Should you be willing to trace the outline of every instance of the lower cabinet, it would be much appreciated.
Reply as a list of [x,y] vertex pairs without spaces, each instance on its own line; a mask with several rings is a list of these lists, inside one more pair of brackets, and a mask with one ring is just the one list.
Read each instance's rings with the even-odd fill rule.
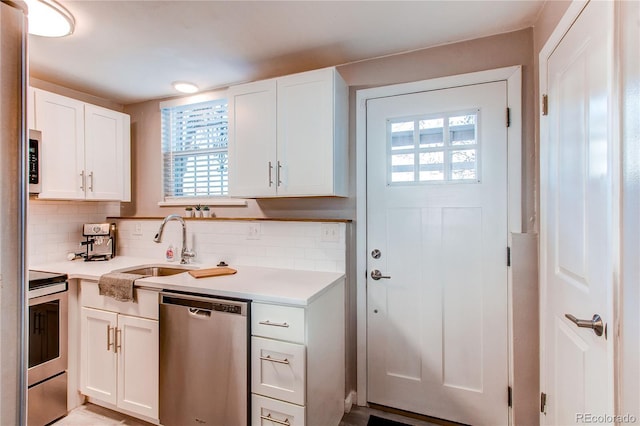
[[251,377],[252,425],[269,426],[279,425],[318,426],[338,426],[344,412],[345,382],[345,356],[344,279],[303,307],[253,302],[252,306],[251,327]]
[[269,426],[280,425],[301,426],[305,426],[305,407],[281,401],[256,394],[252,394],[252,425]]
[[93,402],[106,404],[106,406],[149,421],[158,420],[159,410],[159,320],[134,316],[88,306],[81,306],[81,323],[80,390]]

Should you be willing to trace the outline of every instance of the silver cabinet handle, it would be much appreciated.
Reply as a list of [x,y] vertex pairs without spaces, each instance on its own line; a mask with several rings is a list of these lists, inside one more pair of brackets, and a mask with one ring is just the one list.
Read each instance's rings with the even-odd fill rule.
[[107,350],[108,352],[113,345],[114,347],[114,344],[111,337],[112,336],[111,331],[116,329],[114,328],[116,327],[111,327],[108,323],[107,325]]
[[88,176],[90,180],[89,190],[92,192],[93,192],[94,180],[94,175],[93,171],[91,171]]
[[115,347],[114,352],[118,354],[118,350],[121,349],[122,331],[120,328],[119,330],[116,326],[115,331]]
[[268,170],[269,182],[269,186],[270,188],[273,184],[272,174],[273,166],[271,161],[269,161],[268,164]]
[[277,161],[277,172],[276,176],[277,180],[277,185],[278,187],[281,186],[282,182],[281,177],[281,172],[282,166],[280,162],[281,161]]
[[591,320],[578,319],[574,316],[570,314],[565,314],[565,317],[571,321],[577,326],[581,328],[588,328],[592,329],[597,336],[602,336],[604,329],[604,324],[601,318],[598,314],[594,314]]
[[380,271],[376,269],[377,270],[372,270],[371,274],[371,278],[375,280],[384,279],[388,279],[392,278],[389,276],[383,276],[381,272]]
[[290,327],[288,323],[284,322],[285,323],[275,323],[268,320],[264,321],[260,321],[259,324],[269,326],[281,327],[288,328]]
[[277,424],[289,426],[291,424],[290,423],[287,417],[284,421],[276,419],[271,417],[271,414],[266,415],[268,416],[261,415],[260,418],[264,420],[270,421]]
[[83,191],[85,191],[85,182],[86,184],[85,172],[83,169],[80,174],[81,178],[81,182],[80,189]]
[[287,359],[286,358],[283,360],[273,358],[272,359],[270,355],[268,355],[265,357],[261,356],[260,359],[266,361],[283,364],[290,364],[290,361]]

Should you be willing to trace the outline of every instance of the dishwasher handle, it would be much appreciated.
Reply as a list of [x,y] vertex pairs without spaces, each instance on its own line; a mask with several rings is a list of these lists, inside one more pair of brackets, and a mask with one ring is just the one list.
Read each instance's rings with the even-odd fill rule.
[[247,316],[249,301],[228,300],[203,296],[198,296],[167,292],[160,292],[160,304],[187,308],[191,315],[202,317],[211,317],[213,312],[224,314],[233,314],[243,316]]
[[207,317],[207,318],[211,316],[211,311],[197,308],[188,308],[190,315],[192,315],[198,317]]

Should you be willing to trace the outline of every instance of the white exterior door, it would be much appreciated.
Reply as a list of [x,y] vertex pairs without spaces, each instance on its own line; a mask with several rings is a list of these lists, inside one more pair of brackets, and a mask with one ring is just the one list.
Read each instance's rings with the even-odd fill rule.
[[367,237],[368,275],[379,270],[380,279],[367,278],[367,320],[368,402],[474,425],[508,425],[508,388],[507,211],[507,129],[506,125],[507,81],[489,83],[367,100]]
[[[616,273],[614,268],[615,244],[613,225],[615,210],[614,204],[613,137],[611,118],[612,93],[611,86],[613,2],[590,2],[548,57],[540,59],[547,67],[548,116],[541,119],[541,233],[540,259],[541,263],[542,392],[546,393],[546,413],[541,416],[541,424],[558,425],[593,423],[587,416],[610,415],[614,414],[613,383],[613,330],[606,331],[607,323],[612,321],[612,292]],[[581,326],[589,326],[595,313],[601,317],[604,331],[578,327],[569,316],[582,321]],[[612,422],[605,418],[600,424]]]

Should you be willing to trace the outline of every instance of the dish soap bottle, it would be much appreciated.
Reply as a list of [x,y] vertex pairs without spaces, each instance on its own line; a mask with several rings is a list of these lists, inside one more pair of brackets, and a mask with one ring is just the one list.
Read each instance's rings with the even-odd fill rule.
[[172,262],[175,260],[175,252],[174,248],[172,244],[170,244],[166,250],[165,256],[167,261]]

